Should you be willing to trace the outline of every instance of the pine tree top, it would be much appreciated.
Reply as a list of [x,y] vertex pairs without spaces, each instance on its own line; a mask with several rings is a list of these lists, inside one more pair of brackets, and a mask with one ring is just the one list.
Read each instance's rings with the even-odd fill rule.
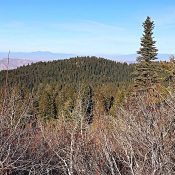
[[148,16],[144,23],[143,24],[144,30],[143,35],[141,39],[141,46],[138,52],[137,50],[137,52],[139,55],[137,59],[137,61],[145,61],[147,62],[157,59],[157,54],[158,50],[155,45],[156,41],[154,41],[153,33],[154,25],[154,20],[153,22],[149,16]]

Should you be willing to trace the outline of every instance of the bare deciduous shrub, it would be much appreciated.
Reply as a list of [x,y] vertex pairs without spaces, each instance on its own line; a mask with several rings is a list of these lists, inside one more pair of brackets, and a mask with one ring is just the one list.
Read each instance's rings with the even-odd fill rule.
[[174,98],[164,101],[158,106],[145,106],[143,99],[138,99],[136,110],[118,108],[115,116],[104,115],[96,117],[91,125],[87,124],[83,114],[79,107],[75,108],[71,115],[72,120],[68,121],[64,121],[64,116],[56,120],[45,122],[38,118],[32,111],[32,98],[26,101],[21,100],[18,96],[12,94],[7,100],[6,105],[6,109],[1,113],[0,124],[0,174],[13,175],[19,174],[24,175],[83,175],[145,175],[152,174],[158,175],[175,174],[175,136]]

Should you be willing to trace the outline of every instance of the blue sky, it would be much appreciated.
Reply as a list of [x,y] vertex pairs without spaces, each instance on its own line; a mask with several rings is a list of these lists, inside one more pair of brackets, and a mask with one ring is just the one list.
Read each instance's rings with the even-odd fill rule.
[[158,45],[159,53],[175,53],[175,0],[0,0],[0,51],[8,51],[9,49],[13,51],[46,51],[66,53],[83,54],[125,54],[136,53],[139,47],[140,38],[142,34],[142,23],[148,15],[155,21],[154,35]]

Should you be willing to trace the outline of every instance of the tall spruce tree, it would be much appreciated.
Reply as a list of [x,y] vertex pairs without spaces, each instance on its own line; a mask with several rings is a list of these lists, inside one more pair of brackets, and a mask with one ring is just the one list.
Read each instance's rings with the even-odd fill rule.
[[152,21],[150,17],[147,17],[147,18],[143,24],[144,30],[143,35],[141,39],[141,46],[138,52],[137,52],[139,55],[137,59],[138,63],[136,64],[136,68],[134,73],[135,79],[135,87],[137,92],[144,92],[150,89],[153,89],[156,84],[158,83],[158,79],[156,66],[156,62],[153,61],[157,59],[157,54],[158,50],[155,45],[156,41],[154,41],[153,33],[154,25],[154,21]]

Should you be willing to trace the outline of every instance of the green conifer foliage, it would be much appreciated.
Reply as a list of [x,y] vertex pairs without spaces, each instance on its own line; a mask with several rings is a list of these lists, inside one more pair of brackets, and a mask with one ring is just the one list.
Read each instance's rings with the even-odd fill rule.
[[88,124],[91,124],[93,120],[93,107],[94,103],[93,98],[93,91],[91,86],[87,86],[85,89],[84,95],[82,96],[84,96],[82,100],[82,106],[84,109],[85,116],[85,120],[86,120]]
[[140,91],[144,92],[146,90],[151,89],[159,82],[157,72],[157,66],[156,62],[153,61],[157,59],[157,54],[158,50],[155,45],[156,41],[154,41],[153,32],[154,27],[154,23],[149,16],[147,18],[143,24],[144,30],[143,37],[142,35],[141,42],[141,46],[138,52],[137,52],[139,55],[137,59],[138,63],[136,65],[134,74],[135,78],[135,85],[136,91],[140,92]]
[[47,85],[45,89],[44,88],[40,95],[39,100],[39,112],[42,118],[47,119],[54,119],[52,118],[56,119],[58,115],[58,111],[56,103],[56,98],[58,94],[58,93],[52,86],[48,85]]
[[151,61],[157,59],[157,54],[158,50],[155,45],[156,41],[152,40],[154,39],[153,34],[154,25],[154,21],[152,21],[150,17],[147,17],[147,18],[143,24],[144,30],[143,37],[141,39],[141,47],[139,51],[137,52],[140,56],[137,59],[137,61],[148,61],[146,62]]

